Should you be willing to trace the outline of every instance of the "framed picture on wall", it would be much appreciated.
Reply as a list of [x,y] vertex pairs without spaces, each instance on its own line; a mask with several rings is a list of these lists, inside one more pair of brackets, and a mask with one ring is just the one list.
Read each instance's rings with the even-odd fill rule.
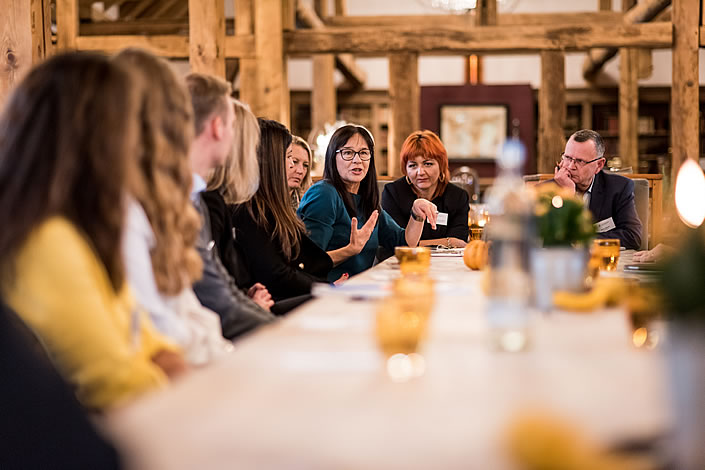
[[449,159],[458,160],[495,160],[506,139],[508,126],[508,107],[504,105],[480,104],[446,104],[440,106],[440,137],[446,147]]

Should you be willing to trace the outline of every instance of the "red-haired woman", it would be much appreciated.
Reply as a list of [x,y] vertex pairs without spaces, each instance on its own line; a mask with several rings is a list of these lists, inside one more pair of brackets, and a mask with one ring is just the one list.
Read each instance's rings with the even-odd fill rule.
[[448,159],[446,150],[436,134],[427,130],[415,132],[408,136],[404,142],[400,153],[401,167],[406,176],[386,185],[382,195],[382,208],[399,224],[406,223],[410,216],[413,202],[419,198],[427,199],[437,206],[438,214],[435,231],[430,224],[425,224],[421,237],[420,246],[439,245],[450,247],[465,247],[468,237],[468,222],[469,200],[468,194],[462,189],[449,183]]

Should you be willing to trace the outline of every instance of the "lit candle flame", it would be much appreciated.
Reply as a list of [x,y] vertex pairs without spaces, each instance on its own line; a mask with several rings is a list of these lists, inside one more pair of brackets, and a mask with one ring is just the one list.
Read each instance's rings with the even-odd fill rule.
[[678,214],[681,220],[688,226],[694,228],[700,226],[705,218],[705,176],[700,166],[693,159],[687,159],[682,165],[678,173],[675,189],[675,202]]

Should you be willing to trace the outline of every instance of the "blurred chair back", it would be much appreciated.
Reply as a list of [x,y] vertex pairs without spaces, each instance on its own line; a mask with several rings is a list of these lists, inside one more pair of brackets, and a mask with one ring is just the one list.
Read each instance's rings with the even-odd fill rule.
[[378,191],[381,198],[381,196],[383,191],[386,184],[393,182],[393,180],[384,180],[380,178],[379,177],[377,181]]
[[641,245],[639,250],[644,250],[648,249],[649,243],[649,224],[650,220],[649,199],[649,184],[647,180],[642,178],[635,178],[632,180],[634,183],[634,195],[636,212],[642,224]]
[[463,189],[468,193],[470,199],[470,203],[475,203],[479,202],[480,189],[479,178],[477,171],[467,166],[462,166],[452,172],[450,181],[454,184]]

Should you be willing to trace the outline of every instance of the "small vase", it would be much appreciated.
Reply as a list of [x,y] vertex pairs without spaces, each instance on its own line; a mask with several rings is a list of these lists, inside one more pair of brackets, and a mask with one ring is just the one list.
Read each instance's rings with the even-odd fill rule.
[[553,306],[553,293],[557,291],[581,291],[584,287],[589,257],[589,252],[587,248],[559,247],[535,248],[530,251],[530,264],[534,288],[534,304],[540,311],[549,311]]

